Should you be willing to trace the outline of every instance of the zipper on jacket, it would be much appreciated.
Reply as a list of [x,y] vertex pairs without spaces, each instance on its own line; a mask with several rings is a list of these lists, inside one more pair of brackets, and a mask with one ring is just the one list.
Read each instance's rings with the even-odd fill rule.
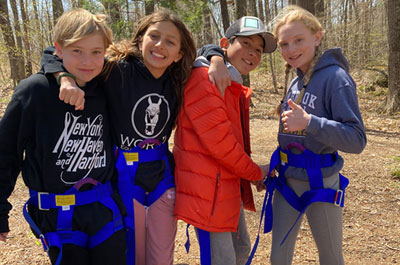
[[213,201],[212,205],[211,216],[213,216],[215,207],[217,194],[218,188],[220,184],[219,182],[220,180],[220,172],[218,172],[217,175],[216,183],[215,188]]

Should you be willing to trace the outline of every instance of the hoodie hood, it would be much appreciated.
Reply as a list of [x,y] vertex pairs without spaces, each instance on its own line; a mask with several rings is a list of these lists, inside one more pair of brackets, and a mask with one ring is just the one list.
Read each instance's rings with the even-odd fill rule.
[[[338,66],[347,72],[349,72],[349,63],[348,61],[343,54],[341,48],[334,48],[328,50],[323,53],[314,68],[314,73],[321,70],[334,65]],[[304,75],[300,69],[297,69],[297,74],[301,79]]]
[[349,63],[343,54],[341,48],[334,48],[324,52],[321,57],[316,66],[314,71],[317,71],[324,68],[328,67],[332,65],[336,65],[343,69],[347,72],[349,72]]

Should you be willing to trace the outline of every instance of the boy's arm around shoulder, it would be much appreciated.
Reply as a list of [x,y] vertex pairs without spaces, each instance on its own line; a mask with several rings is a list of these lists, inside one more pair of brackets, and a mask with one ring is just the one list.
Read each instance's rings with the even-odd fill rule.
[[55,46],[49,46],[43,51],[42,58],[40,63],[41,67],[42,67],[41,72],[45,74],[51,74],[59,72],[66,72],[66,70],[63,65],[62,61],[58,56],[54,54],[55,50]]
[[212,84],[217,86],[223,97],[227,87],[231,85],[231,77],[229,72],[225,64],[225,56],[223,50],[217,45],[213,44],[209,44],[202,47],[198,50],[198,56],[204,57],[209,63],[209,68],[208,73],[209,79]]
[[[60,78],[60,91],[59,98],[67,104],[75,106],[75,110],[84,110],[85,97],[84,99],[85,94],[83,90],[78,87],[74,79],[65,75],[64,77]],[[55,46],[50,46],[45,49],[42,55],[41,63],[40,63],[42,67],[40,72],[47,74],[54,74],[57,79],[59,74],[62,72],[67,72],[63,65],[62,60],[58,56],[54,54],[55,50]]]
[[189,125],[198,137],[202,145],[213,158],[224,167],[233,172],[240,177],[250,180],[259,180],[263,175],[261,170],[246,153],[243,147],[237,140],[233,131],[233,125],[228,116],[225,102],[217,88],[208,81],[207,68],[198,68],[193,70],[191,77],[185,89],[184,105],[182,110],[188,118]]

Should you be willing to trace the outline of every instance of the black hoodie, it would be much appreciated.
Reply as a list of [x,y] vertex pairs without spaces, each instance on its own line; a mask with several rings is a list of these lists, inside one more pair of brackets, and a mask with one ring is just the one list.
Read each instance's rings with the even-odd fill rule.
[[84,111],[75,111],[73,107],[59,100],[58,96],[59,90],[55,78],[51,75],[35,74],[19,83],[0,123],[0,232],[8,232],[8,213],[12,206],[7,200],[14,188],[18,174],[22,170],[22,176],[26,185],[31,189],[39,192],[64,193],[75,183],[83,178],[90,177],[103,183],[111,179],[114,173],[114,161],[110,133],[110,128],[105,99],[104,90],[98,87],[96,81],[89,82],[85,88],[86,99]]

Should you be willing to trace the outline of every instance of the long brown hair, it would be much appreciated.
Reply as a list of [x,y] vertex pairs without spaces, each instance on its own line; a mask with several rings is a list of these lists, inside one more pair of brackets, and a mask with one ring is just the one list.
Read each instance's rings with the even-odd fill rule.
[[[308,11],[300,7],[294,5],[290,5],[285,8],[281,10],[275,20],[273,31],[275,38],[279,41],[279,29],[283,26],[290,23],[297,21],[301,22],[314,34],[320,31],[324,32],[323,28],[321,24],[315,16]],[[314,56],[307,70],[304,74],[303,81],[306,86],[310,80],[314,70],[314,68],[320,58],[322,54],[321,43],[316,48]],[[283,103],[287,93],[289,77],[292,67],[287,62],[285,65],[285,84],[283,96],[281,101],[276,111],[276,112],[279,115],[281,111],[282,102]]]
[[[107,52],[108,62],[106,66],[106,72],[110,70],[112,65],[113,65],[120,60],[129,58],[130,57],[134,57],[143,60],[139,46],[149,26],[158,22],[172,22],[177,28],[181,37],[181,51],[183,55],[181,59],[177,62],[172,63],[166,70],[170,77],[175,91],[178,107],[178,114],[180,110],[183,103],[183,98],[184,88],[190,76],[192,65],[196,57],[196,48],[191,34],[181,20],[175,15],[166,9],[162,9],[144,17],[140,22],[135,35],[131,41],[123,41],[117,44],[111,45]],[[177,118],[176,114],[174,124],[176,124]]]

